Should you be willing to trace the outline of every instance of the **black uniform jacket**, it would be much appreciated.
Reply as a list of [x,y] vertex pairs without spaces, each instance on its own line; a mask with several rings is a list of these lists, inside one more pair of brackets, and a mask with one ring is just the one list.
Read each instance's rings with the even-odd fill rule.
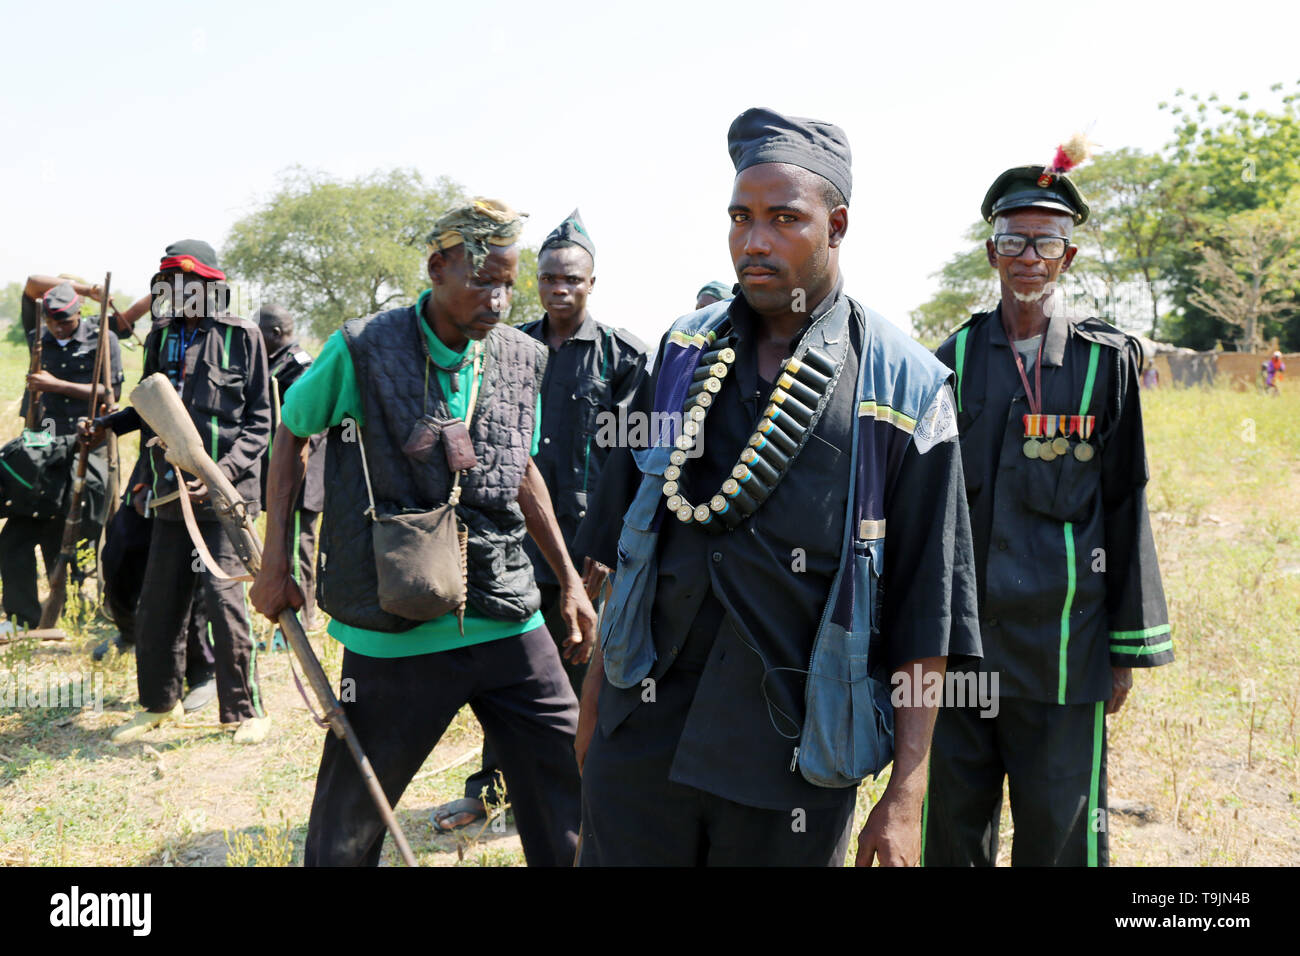
[[[252,514],[260,510],[260,473],[269,440],[272,416],[265,345],[258,327],[244,318],[228,315],[201,318],[181,363],[171,363],[169,341],[184,334],[185,324],[183,317],[159,319],[146,338],[142,379],[161,371],[180,386],[180,395],[208,452],[231,481]],[[175,469],[166,461],[162,449],[155,445],[149,448],[149,466],[145,474],[155,499],[176,491],[178,478]],[[146,441],[154,434],[132,408],[116,415],[111,425],[118,435],[141,427]],[[181,520],[180,506],[173,500],[156,510],[160,518]],[[195,508],[199,520],[213,520],[215,516],[208,503]]]
[[1042,344],[1042,414],[1094,416],[1093,456],[1085,461],[1075,455],[1078,435],[1069,437],[1070,451],[1049,461],[1024,456],[1025,416],[1030,410],[997,307],[993,312],[977,314],[939,347],[937,357],[957,373],[958,422],[975,553],[984,655],[980,668],[997,673],[1002,696],[1068,704],[1107,700],[1112,694],[1111,666],[1152,666],[1172,661],[1172,641],[1145,496],[1148,474],[1139,397],[1139,354],[1135,340],[1099,319],[1051,318]]
[[[96,323],[83,318],[67,344],[61,347],[46,327],[42,329],[42,368],[61,380],[79,384],[91,383],[98,349],[98,328]],[[43,428],[45,420],[53,420],[55,435],[75,434],[77,420],[88,413],[87,400],[46,392],[41,395],[41,423],[37,424]],[[119,398],[123,376],[119,343],[116,335],[111,330],[107,334],[114,398]],[[19,414],[25,417],[31,392],[24,392]],[[34,337],[29,335],[29,346]]]
[[[588,313],[573,335],[556,350],[547,344],[548,315],[520,329],[547,346],[548,356],[541,397],[541,439],[534,460],[548,489],[562,535],[577,569],[582,570],[581,556],[571,552],[576,531],[588,508],[589,495],[595,491],[613,443],[597,439],[602,424],[624,417],[645,374],[646,346],[628,332],[597,323]],[[557,584],[555,575],[529,536],[524,543],[539,584]]]
[[[265,492],[275,435],[281,423],[281,409],[285,394],[291,385],[311,366],[313,359],[298,343],[294,342],[284,346],[268,358],[270,376],[272,421],[271,436],[262,468],[261,482],[262,494],[262,507],[266,507]],[[318,512],[324,509],[324,477],[325,433],[323,432],[309,438],[309,456],[306,476],[298,497],[297,508]]]

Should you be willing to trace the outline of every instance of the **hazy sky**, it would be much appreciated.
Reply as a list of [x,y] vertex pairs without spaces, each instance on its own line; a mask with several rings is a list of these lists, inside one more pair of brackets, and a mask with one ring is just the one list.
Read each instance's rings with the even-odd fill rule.
[[811,3],[385,3],[214,3],[137,3],[21,4],[3,0],[0,70],[0,284],[36,272],[114,273],[115,285],[142,294],[166,243],[191,236],[222,246],[230,224],[272,192],[279,170],[296,163],[345,178],[385,167],[413,166],[428,178],[444,175],[531,213],[525,239],[535,243],[577,205],[598,247],[594,314],[654,340],[708,279],[734,280],[726,245],[731,180],[725,133],[734,115],[754,104],[834,122],[846,128],[855,158],[850,227],[842,258],[849,293],[899,323],[934,290],[931,274],[957,249],[990,181],[1007,166],[1048,161],[1057,142],[1089,124],[1100,146],[1156,149],[1168,140],[1172,117],[1156,108],[1178,88],[1272,103],[1269,86],[1299,73],[1300,5],[1293,3]]

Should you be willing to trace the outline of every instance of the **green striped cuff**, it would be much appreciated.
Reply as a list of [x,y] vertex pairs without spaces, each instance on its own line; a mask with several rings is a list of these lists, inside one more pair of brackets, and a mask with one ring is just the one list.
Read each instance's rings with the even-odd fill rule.
[[1110,654],[1124,654],[1141,656],[1154,655],[1172,650],[1173,644],[1171,639],[1158,644],[1146,645],[1124,645],[1110,644]]

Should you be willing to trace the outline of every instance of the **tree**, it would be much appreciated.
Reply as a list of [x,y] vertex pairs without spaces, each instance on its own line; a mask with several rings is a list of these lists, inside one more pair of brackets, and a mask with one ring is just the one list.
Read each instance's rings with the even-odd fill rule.
[[[1080,169],[1074,179],[1090,205],[1090,217],[1077,231],[1075,239],[1082,249],[1070,273],[1086,283],[1092,274],[1106,277],[1108,306],[1097,311],[1118,326],[1131,326],[1142,320],[1137,310],[1139,304],[1149,308],[1150,337],[1156,338],[1159,328],[1162,277],[1172,263],[1172,246],[1178,226],[1176,197],[1181,184],[1176,167],[1159,156],[1127,148],[1100,154]],[[1125,304],[1116,294],[1118,285],[1139,280],[1146,294]]]
[[1202,244],[1202,258],[1194,269],[1200,281],[1190,292],[1188,302],[1242,332],[1238,344],[1245,351],[1255,351],[1262,347],[1261,324],[1264,319],[1292,310],[1296,287],[1300,287],[1300,256],[1295,247],[1300,234],[1293,203],[1282,210],[1263,208],[1244,211],[1230,217],[1214,234],[1215,244]]
[[[1220,101],[1216,93],[1204,97],[1178,90],[1172,103],[1158,104],[1177,118],[1178,124],[1166,155],[1178,171],[1179,187],[1175,190],[1172,205],[1177,221],[1167,279],[1170,298],[1182,313],[1171,324],[1175,343],[1203,350],[1238,333],[1235,326],[1192,300],[1194,293],[1206,281],[1201,274],[1205,239],[1223,234],[1226,222],[1237,213],[1264,208],[1281,209],[1300,182],[1300,92],[1286,92],[1281,98],[1281,107],[1275,110],[1249,109],[1247,92],[1240,93],[1234,106]],[[1276,336],[1300,345],[1300,309],[1290,306],[1263,315],[1262,337]],[[1282,83],[1271,87],[1272,92],[1283,91]]]
[[984,243],[990,234],[989,224],[980,221],[967,228],[964,238],[973,244],[971,248],[952,257],[932,278],[938,278],[940,289],[936,296],[910,313],[909,317],[917,337],[925,341],[942,340],[973,313],[990,309],[997,303],[1000,289],[996,273],[988,264]]

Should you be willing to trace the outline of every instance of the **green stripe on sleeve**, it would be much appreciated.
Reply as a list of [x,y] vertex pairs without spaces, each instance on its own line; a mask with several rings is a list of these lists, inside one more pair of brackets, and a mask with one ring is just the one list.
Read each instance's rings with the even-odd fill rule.
[[1066,692],[1068,647],[1070,632],[1070,616],[1076,588],[1075,547],[1072,522],[1064,522],[1064,537],[1066,552],[1067,576],[1067,591],[1060,622],[1060,640],[1058,674],[1058,704],[1064,704]]
[[958,331],[955,346],[955,354],[957,394],[957,411],[962,412],[962,389],[961,384],[964,365],[966,341],[969,331],[969,327],[964,327]]
[[1130,631],[1113,631],[1108,634],[1110,641],[1139,640],[1144,640],[1148,638],[1170,633],[1172,628],[1168,623],[1140,630]]
[[227,325],[226,327],[225,340],[222,358],[222,368],[226,370],[229,366],[229,360],[231,340],[231,335],[233,330],[233,326]]
[[1098,867],[1098,836],[1096,812],[1098,808],[1099,797],[1100,767],[1104,734],[1104,701],[1098,701],[1095,705],[1092,764],[1088,808],[1088,818],[1086,822],[1087,846],[1087,867]]
[[1141,656],[1158,654],[1172,649],[1172,639],[1155,645],[1122,645],[1110,644],[1110,650],[1111,654],[1127,654]]
[[219,460],[218,427],[217,415],[212,415],[210,428],[211,436],[211,454],[214,461]]

